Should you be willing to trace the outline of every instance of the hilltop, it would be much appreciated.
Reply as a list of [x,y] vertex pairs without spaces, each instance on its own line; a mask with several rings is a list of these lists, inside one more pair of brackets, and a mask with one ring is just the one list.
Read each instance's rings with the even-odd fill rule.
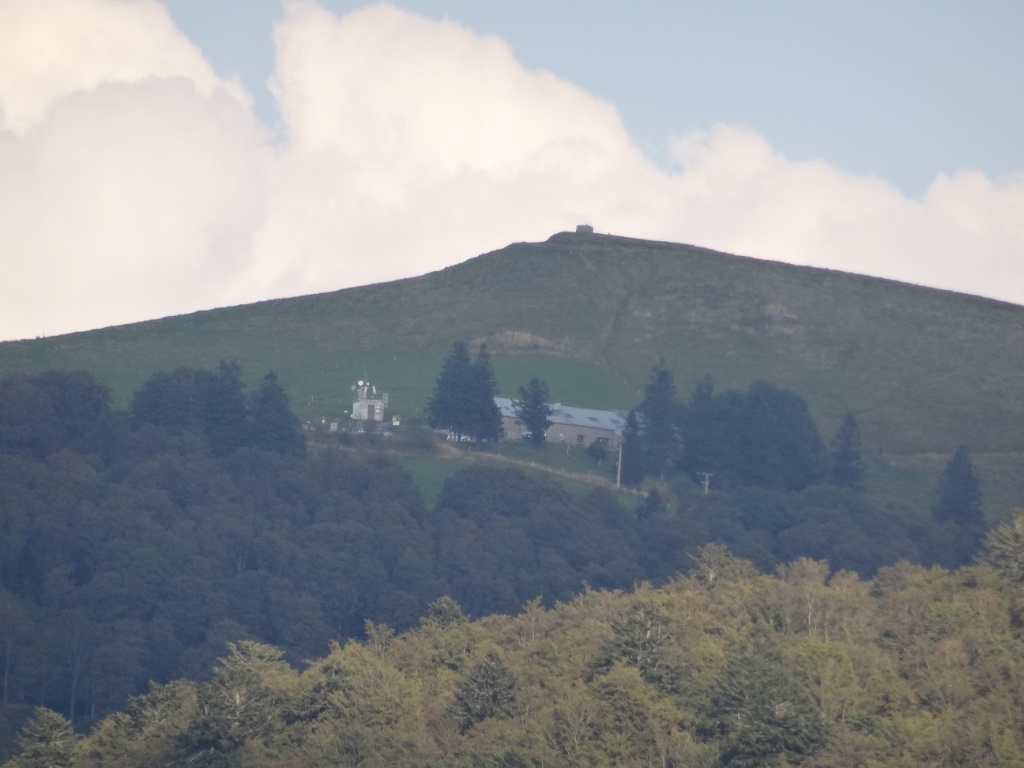
[[119,405],[153,372],[179,365],[212,366],[222,359],[236,359],[251,377],[275,369],[303,420],[339,414],[348,408],[348,386],[354,378],[368,377],[391,394],[392,409],[410,419],[420,415],[448,345],[456,338],[488,342],[503,395],[510,395],[533,374],[546,378],[555,399],[587,407],[626,408],[633,406],[652,363],[664,357],[683,396],[708,372],[719,389],[743,387],[760,378],[802,394],[824,433],[829,436],[847,410],[858,414],[867,453],[887,467],[936,473],[958,443],[970,443],[990,492],[989,511],[1004,515],[1020,490],[1010,481],[1024,474],[1024,308],[992,300],[845,273],[739,257],[692,246],[604,235],[560,233],[541,243],[519,243],[421,277],[303,297],[270,301],[52,338],[0,344],[0,373],[81,367],[112,387]]

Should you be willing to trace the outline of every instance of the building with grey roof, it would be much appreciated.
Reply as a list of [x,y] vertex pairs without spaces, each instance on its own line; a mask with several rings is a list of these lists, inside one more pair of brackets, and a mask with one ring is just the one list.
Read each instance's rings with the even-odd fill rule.
[[[560,403],[548,404],[552,411],[549,420],[553,423],[546,432],[547,441],[558,444],[572,444],[586,447],[595,442],[604,446],[610,451],[617,451],[626,419],[626,411],[608,411],[567,406]],[[515,417],[511,398],[496,397],[495,401],[501,412],[505,439],[522,439],[525,434],[525,426]]]

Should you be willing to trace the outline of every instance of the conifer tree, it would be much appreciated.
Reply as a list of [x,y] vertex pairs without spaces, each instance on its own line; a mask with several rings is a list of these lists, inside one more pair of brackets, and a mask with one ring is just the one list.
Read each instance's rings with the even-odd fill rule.
[[520,707],[517,698],[518,681],[515,675],[494,650],[488,652],[485,658],[471,668],[456,690],[454,704],[456,713],[459,718],[461,730],[465,732],[475,724],[487,718],[507,719],[519,713]]
[[984,539],[985,553],[981,561],[992,567],[1005,578],[1017,584],[1024,583],[1024,509],[1017,508],[1011,511],[1011,520],[1003,523],[990,530]]
[[300,431],[299,421],[290,408],[287,395],[279,383],[275,374],[271,370],[265,377],[252,401],[251,413],[252,423],[252,446],[258,449],[278,452],[287,455],[301,455],[305,453],[305,442]]
[[980,531],[984,525],[984,518],[982,510],[982,490],[974,472],[972,459],[966,445],[960,444],[942,473],[939,485],[939,498],[933,509],[933,518],[939,522],[951,522]]
[[801,689],[767,630],[756,625],[749,641],[729,656],[712,691],[709,707],[709,730],[725,736],[722,764],[742,768],[752,768],[776,764],[779,756],[786,754],[798,758],[813,753],[826,742],[827,729],[809,696]]
[[630,487],[636,487],[640,485],[644,477],[643,448],[636,413],[631,410],[627,416],[624,430],[621,439],[621,460],[619,470],[619,478],[623,486]]
[[434,428],[450,430],[458,435],[467,434],[465,413],[468,405],[471,375],[471,365],[467,343],[463,340],[457,340],[453,344],[448,356],[443,365],[427,407],[428,423]]
[[526,386],[519,386],[519,399],[513,401],[513,410],[516,416],[524,425],[529,434],[528,440],[536,447],[540,448],[546,440],[546,431],[552,424],[549,418],[552,410],[548,404],[549,394],[546,383],[536,378],[532,378]]
[[647,472],[664,477],[665,472],[671,469],[680,456],[681,450],[681,442],[677,426],[674,377],[662,358],[652,370],[644,391],[644,398],[638,408],[642,418],[641,432],[643,441],[645,466]]
[[863,488],[865,470],[863,461],[861,457],[861,438],[860,429],[856,419],[852,412],[847,412],[831,443],[830,449],[831,467],[831,481],[834,486],[859,490]]
[[31,720],[24,726],[18,739],[19,755],[7,765],[16,768],[72,768],[78,739],[69,720],[45,707],[37,707]]
[[494,399],[497,394],[497,383],[490,357],[485,345],[481,344],[470,372],[469,413],[470,420],[468,432],[476,441],[487,440],[496,441],[502,437],[502,419],[500,410]]
[[220,361],[217,371],[213,372],[207,380],[203,403],[204,432],[214,456],[222,456],[246,444],[249,436],[248,411],[245,404],[244,387],[241,378],[241,369],[237,361]]

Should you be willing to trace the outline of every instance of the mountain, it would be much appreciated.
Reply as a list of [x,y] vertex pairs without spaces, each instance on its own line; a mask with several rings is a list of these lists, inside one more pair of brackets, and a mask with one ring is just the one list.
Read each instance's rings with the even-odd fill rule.
[[339,416],[349,408],[349,384],[364,377],[389,394],[392,410],[414,420],[421,413],[450,343],[458,338],[489,344],[502,394],[511,395],[533,375],[546,380],[555,399],[582,406],[625,409],[634,406],[652,364],[664,357],[684,397],[705,374],[711,374],[718,389],[743,388],[760,378],[795,391],[806,399],[827,440],[848,410],[858,415],[866,452],[882,471],[936,474],[959,443],[970,444],[987,490],[989,514],[1005,515],[1024,490],[1024,392],[1024,307],[982,298],[838,272],[740,257],[685,245],[592,234],[559,233],[542,243],[519,243],[422,277],[298,298],[271,301],[50,338],[0,344],[0,374],[61,368],[86,369],[112,388],[119,405],[155,371],[182,365],[209,367],[224,359],[236,359],[253,382],[273,368],[304,421]]

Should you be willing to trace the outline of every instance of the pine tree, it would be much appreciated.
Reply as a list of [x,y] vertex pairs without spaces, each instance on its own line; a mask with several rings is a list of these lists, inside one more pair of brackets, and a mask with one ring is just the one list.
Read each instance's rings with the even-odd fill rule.
[[74,765],[77,737],[69,721],[57,713],[44,707],[37,707],[32,718],[23,728],[18,739],[19,755],[7,765],[13,768],[70,768]]
[[1011,511],[1011,520],[1003,523],[990,530],[984,539],[985,553],[981,561],[992,567],[1005,578],[1017,584],[1024,583],[1024,509],[1017,508]]
[[852,412],[847,412],[831,443],[830,449],[832,485],[861,491],[863,487],[865,471],[864,463],[861,457],[861,438],[860,429],[856,419]]
[[649,473],[664,477],[665,472],[671,469],[680,456],[681,450],[681,442],[677,426],[674,379],[672,373],[665,365],[664,359],[660,361],[652,370],[644,391],[644,398],[637,409],[643,417],[641,426],[644,451],[645,468]]
[[779,756],[785,753],[797,758],[813,753],[826,742],[827,730],[810,697],[800,687],[786,664],[767,630],[756,625],[749,641],[728,657],[712,691],[708,709],[709,717],[706,729],[725,735],[725,747],[721,759],[724,765],[748,768],[776,764]]
[[546,439],[546,431],[552,424],[549,417],[553,410],[548,406],[549,393],[546,383],[536,378],[532,378],[526,386],[519,386],[519,399],[513,401],[513,410],[516,416],[525,426],[529,434],[528,440],[537,448],[542,447]]
[[628,487],[637,487],[642,483],[644,472],[644,463],[643,448],[636,413],[631,410],[627,416],[624,430],[621,439],[621,460],[619,470],[619,477],[622,485]]
[[681,410],[681,423],[682,431],[685,436],[681,465],[691,475],[696,476],[702,472],[714,472],[720,463],[716,457],[722,452],[717,449],[722,440],[716,417],[717,412],[713,381],[711,375],[705,375],[695,388],[689,400]]
[[467,343],[461,339],[453,343],[448,357],[445,361],[437,380],[434,391],[427,405],[427,415],[430,426],[440,429],[447,429],[458,435],[468,434],[466,414],[471,386],[471,365]]
[[470,419],[467,432],[478,442],[485,440],[496,441],[502,438],[502,421],[501,412],[494,399],[497,394],[497,383],[490,357],[485,344],[481,345],[470,372],[469,413]]
[[961,443],[942,473],[939,485],[939,498],[933,509],[933,518],[939,522],[950,522],[980,531],[984,526],[984,516],[982,510],[982,493],[980,484],[975,475],[969,449]]
[[287,455],[303,455],[305,451],[305,441],[300,431],[299,421],[290,408],[287,395],[279,383],[274,372],[268,372],[252,401],[251,413],[252,423],[252,446],[258,449],[277,452]]
[[248,411],[245,404],[244,387],[241,378],[241,369],[237,361],[221,361],[217,369],[207,380],[203,401],[203,410],[204,432],[214,456],[222,456],[246,444],[249,436]]
[[475,724],[487,718],[507,719],[519,713],[520,706],[517,700],[518,681],[514,673],[501,659],[494,650],[488,652],[484,660],[473,666],[459,685],[455,694],[454,707],[463,732],[467,731]]

